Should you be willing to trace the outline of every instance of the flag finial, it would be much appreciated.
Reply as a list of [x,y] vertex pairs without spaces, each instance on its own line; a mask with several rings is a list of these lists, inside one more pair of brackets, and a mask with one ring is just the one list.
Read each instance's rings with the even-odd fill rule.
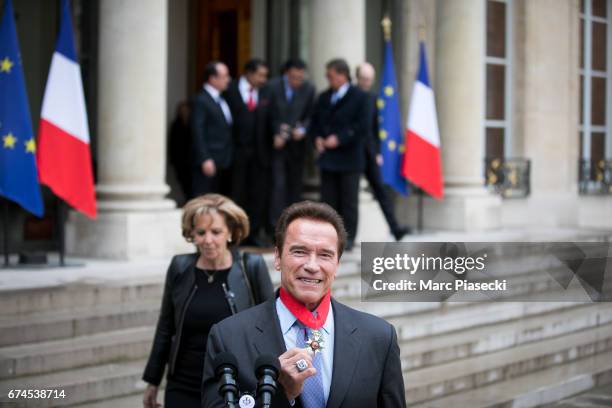
[[418,37],[419,41],[425,41],[425,26],[421,24],[421,25],[418,26]]
[[390,41],[391,37],[391,24],[392,26],[391,19],[387,16],[386,16],[382,19],[381,24],[383,28],[383,32],[385,41]]

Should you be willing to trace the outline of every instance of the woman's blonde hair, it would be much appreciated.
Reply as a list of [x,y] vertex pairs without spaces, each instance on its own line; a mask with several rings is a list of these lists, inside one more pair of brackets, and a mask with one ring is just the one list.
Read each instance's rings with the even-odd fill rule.
[[233,201],[224,195],[210,193],[192,199],[185,204],[183,208],[182,223],[182,234],[188,242],[192,242],[196,219],[202,215],[217,212],[222,215],[230,233],[232,245],[238,245],[249,233],[249,220],[247,215],[244,210]]

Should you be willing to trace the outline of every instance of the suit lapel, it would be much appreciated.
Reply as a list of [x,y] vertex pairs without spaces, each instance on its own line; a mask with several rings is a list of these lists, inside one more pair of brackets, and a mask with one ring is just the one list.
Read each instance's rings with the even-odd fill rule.
[[359,357],[360,343],[358,336],[358,329],[351,321],[344,306],[332,299],[332,305],[334,313],[334,326],[335,324],[334,343],[333,370],[330,392],[327,404],[327,408],[338,408],[341,404],[350,386]]
[[270,354],[275,356],[279,356],[286,351],[284,340],[281,332],[280,325],[276,311],[276,297],[265,302],[265,313],[263,313],[255,323],[255,330],[253,334],[253,343],[257,351],[260,355],[265,354]]
[[211,105],[215,109],[217,113],[228,126],[230,126],[221,107],[221,105],[215,101],[213,97],[208,93],[209,92],[205,90],[203,91],[207,97],[207,99]]
[[349,86],[348,90],[347,91],[342,98],[335,103],[332,107],[332,111],[334,111],[340,108],[350,97],[353,91],[353,86]]

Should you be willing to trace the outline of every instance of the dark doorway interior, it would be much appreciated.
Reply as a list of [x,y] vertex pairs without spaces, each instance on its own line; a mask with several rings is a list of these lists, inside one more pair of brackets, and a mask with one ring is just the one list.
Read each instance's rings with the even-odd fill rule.
[[195,89],[201,87],[202,81],[202,73],[205,65],[212,60],[220,60],[227,64],[233,78],[240,74],[242,67],[250,57],[251,51],[251,0],[202,0],[197,3],[197,45],[196,53],[197,57],[196,78]]

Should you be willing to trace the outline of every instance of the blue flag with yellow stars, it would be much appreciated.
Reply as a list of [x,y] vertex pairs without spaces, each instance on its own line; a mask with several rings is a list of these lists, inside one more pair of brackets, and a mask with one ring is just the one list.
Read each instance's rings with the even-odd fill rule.
[[35,159],[36,144],[33,133],[17,36],[11,0],[5,0],[2,20],[0,24],[0,195],[16,202],[25,209],[40,217],[44,212],[44,206],[42,201]]
[[383,181],[398,192],[404,195],[408,195],[408,184],[405,178],[401,174],[401,168],[404,152],[404,133],[402,130],[397,89],[397,82],[394,67],[392,47],[390,40],[386,40],[383,72],[379,97],[377,102],[379,113],[379,137],[381,140],[381,154],[383,158],[383,164],[381,169]]

